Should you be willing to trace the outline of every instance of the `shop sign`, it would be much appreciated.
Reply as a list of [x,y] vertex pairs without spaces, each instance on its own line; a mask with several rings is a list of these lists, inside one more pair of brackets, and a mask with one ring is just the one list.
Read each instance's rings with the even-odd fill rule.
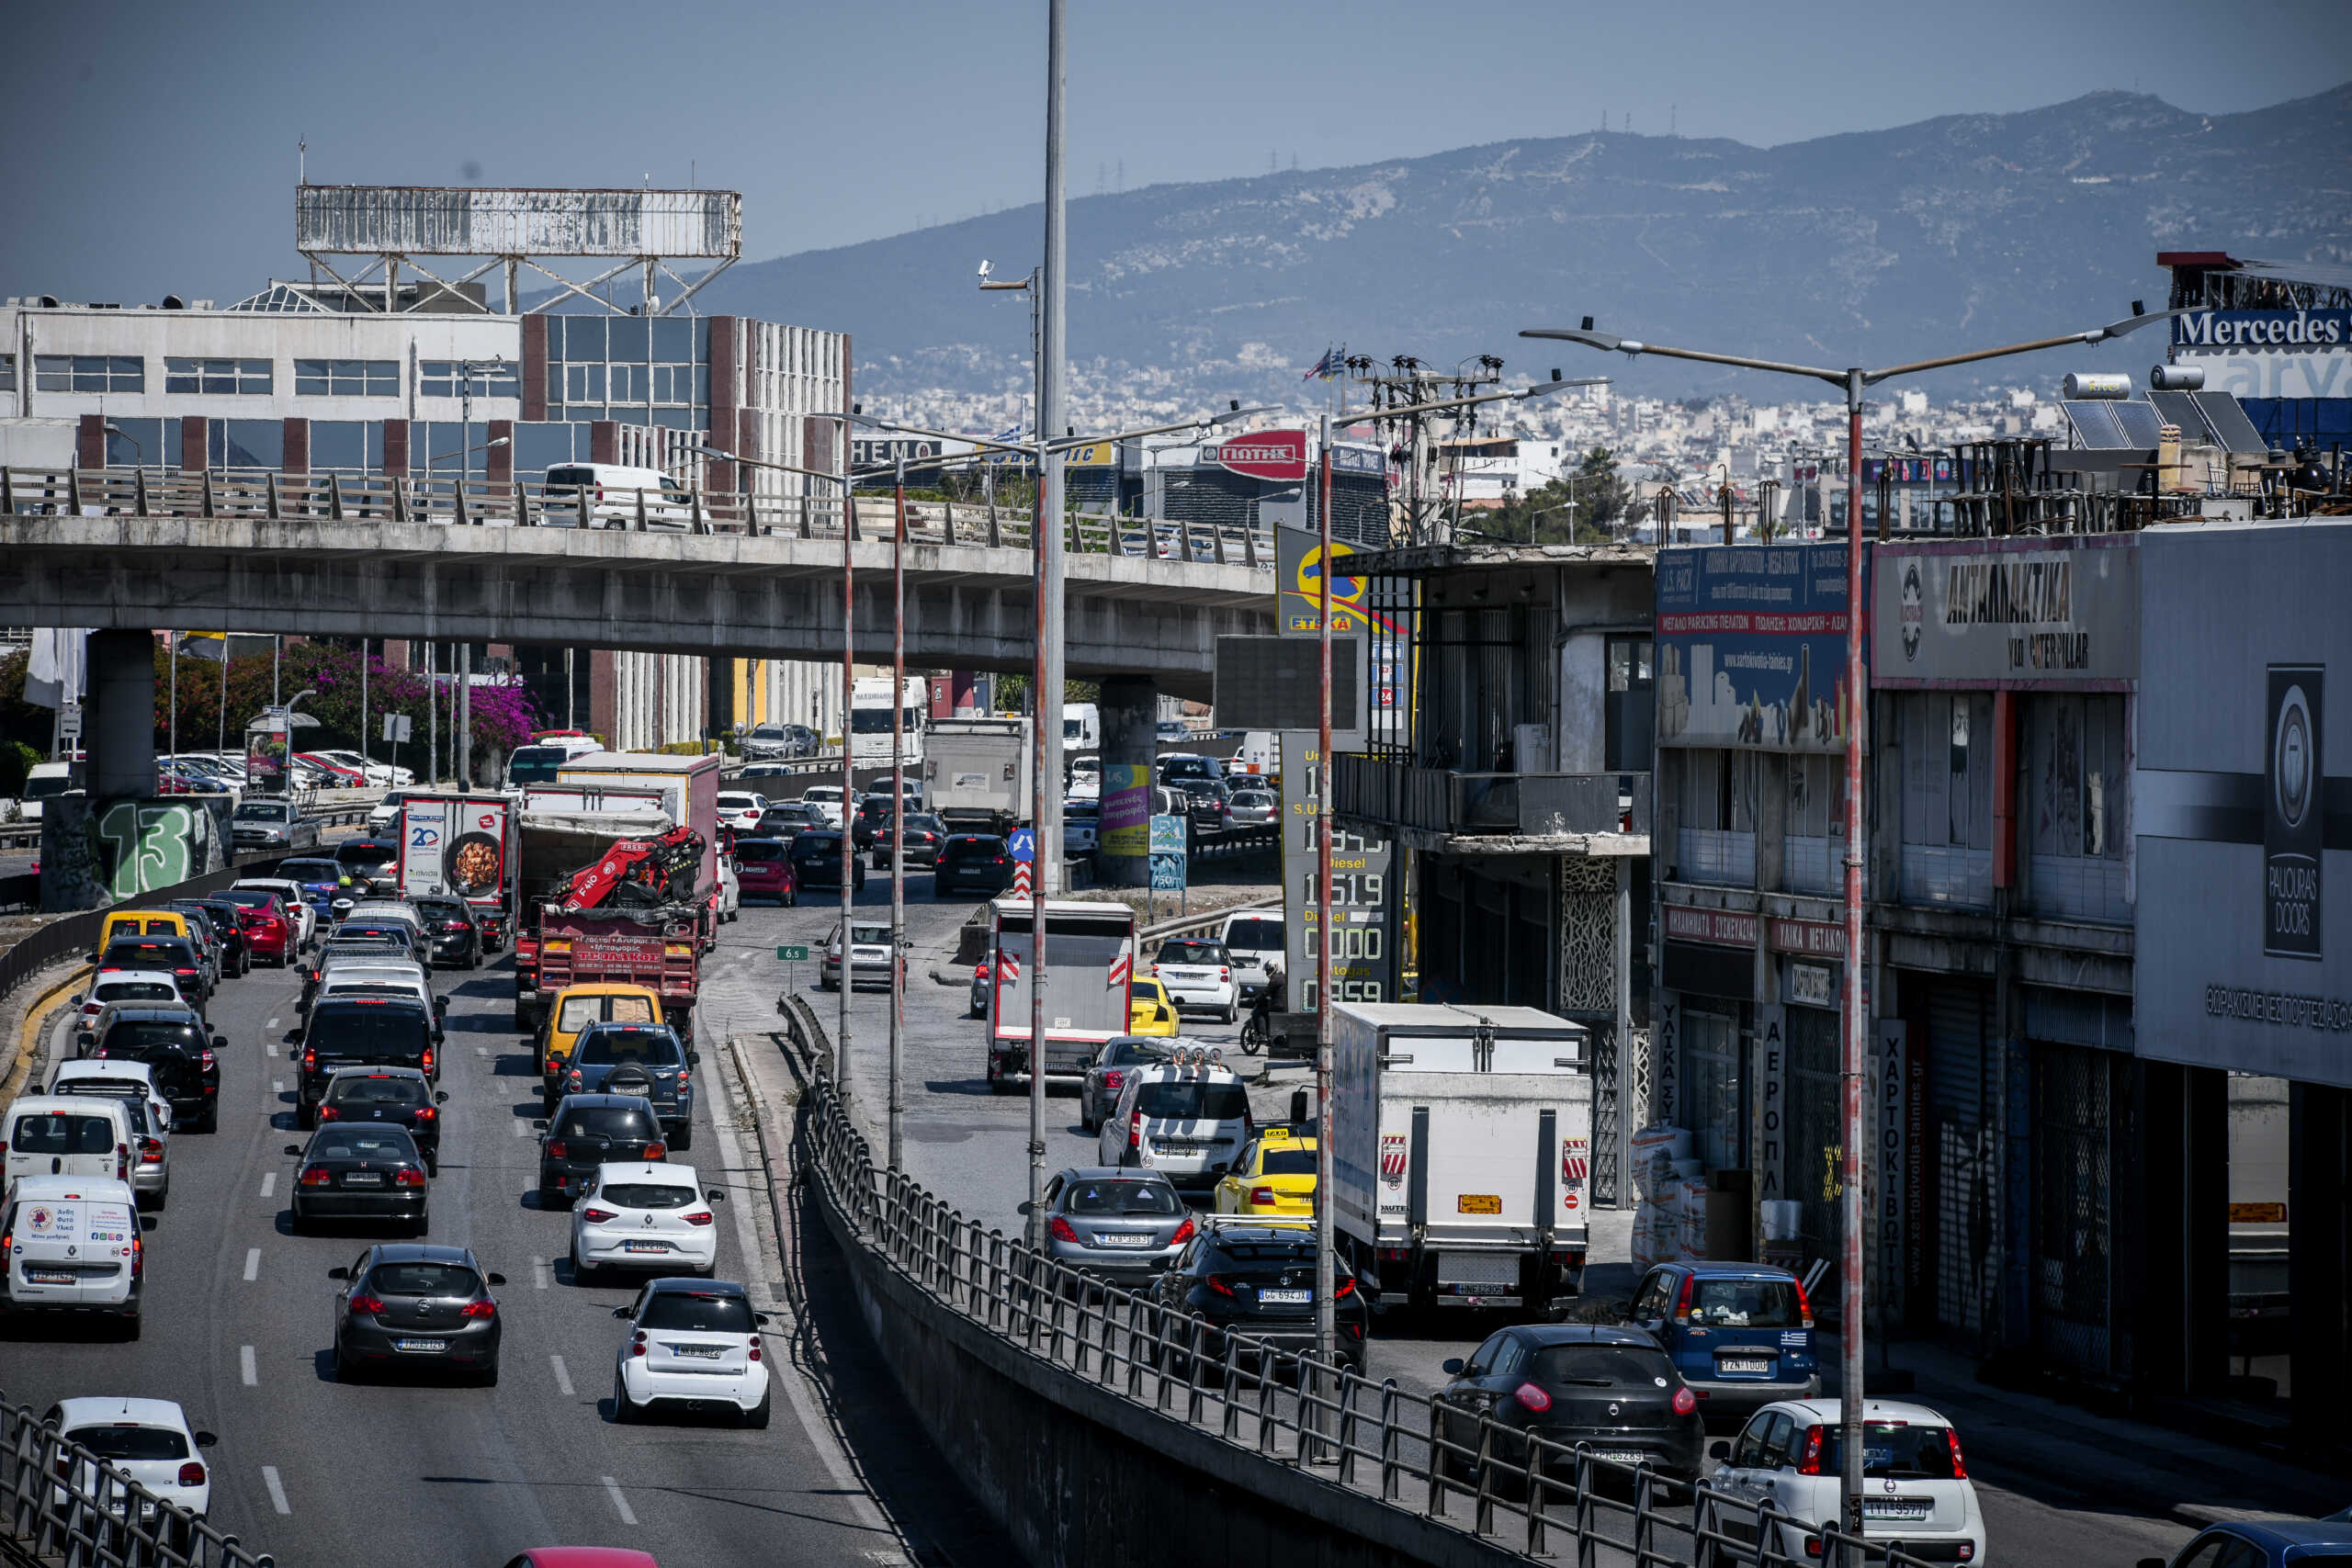
[[1838,1004],[1835,970],[1829,966],[1792,961],[1786,966],[1786,993],[1789,1002],[1824,1009],[1835,1009]]
[[1767,939],[1770,948],[1781,953],[1842,959],[1846,951],[1844,927],[1835,922],[1802,920],[1784,917],[1774,917],[1768,921]]
[[1756,914],[1702,908],[1669,904],[1663,907],[1662,916],[1666,937],[1727,946],[1754,947],[1759,931]]

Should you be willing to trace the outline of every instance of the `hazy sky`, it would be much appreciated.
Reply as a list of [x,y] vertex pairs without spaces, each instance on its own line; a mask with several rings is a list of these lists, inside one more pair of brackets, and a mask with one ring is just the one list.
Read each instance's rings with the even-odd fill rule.
[[[748,258],[825,247],[1036,199],[1042,190],[1044,4],[828,4],[743,0],[540,4],[85,3],[13,6],[0,291],[130,303],[174,292],[229,300],[301,266],[290,245],[298,140],[307,138],[309,177],[322,183],[595,186],[719,186],[743,192]],[[1597,6],[1564,0],[1070,2],[1069,190],[1211,178],[1344,164],[1599,126],[1771,144],[1948,114],[2030,108],[2101,88],[2139,89],[2204,113],[2237,111],[2322,91],[2352,75],[2352,5],[2343,0],[1972,0],[1964,5],[1805,0],[1688,0]]]

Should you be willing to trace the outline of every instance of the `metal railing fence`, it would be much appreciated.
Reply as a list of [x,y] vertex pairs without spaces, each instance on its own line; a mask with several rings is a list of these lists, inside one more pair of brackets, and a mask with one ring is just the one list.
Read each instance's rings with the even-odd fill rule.
[[6,1508],[5,1536],[18,1556],[69,1568],[271,1568],[272,1556],[247,1551],[236,1538],[130,1479],[130,1475],[37,1417],[30,1404],[10,1404],[0,1394],[0,1506]]

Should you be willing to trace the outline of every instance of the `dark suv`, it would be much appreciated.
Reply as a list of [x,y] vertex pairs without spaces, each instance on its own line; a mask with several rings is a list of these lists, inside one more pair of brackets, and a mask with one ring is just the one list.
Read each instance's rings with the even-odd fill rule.
[[1231,827],[1230,790],[1221,782],[1205,778],[1181,777],[1169,780],[1167,785],[1180,795],[1194,834],[1206,836],[1224,833]]
[[669,1147],[683,1152],[690,1148],[693,1098],[691,1066],[699,1057],[667,1027],[649,1024],[593,1023],[579,1034],[560,1085],[567,1095],[601,1093],[639,1097],[651,1103]]
[[88,1054],[91,1057],[143,1063],[150,1066],[158,1091],[171,1103],[174,1124],[209,1134],[218,1130],[220,1073],[216,1053],[226,1045],[225,1038],[209,1033],[202,1019],[192,1010],[179,1005],[110,1009],[106,1032]]
[[401,1066],[345,1067],[330,1076],[316,1113],[319,1122],[387,1122],[406,1128],[424,1156],[428,1174],[437,1175],[437,1160],[441,1139],[441,1106],[448,1100],[447,1092],[436,1090],[422,1070]]
[[316,1111],[331,1077],[341,1068],[381,1066],[410,1067],[430,1076],[435,1066],[434,1020],[424,1008],[396,997],[323,999],[311,1010],[301,1046],[297,1106],[298,1123],[306,1129],[316,1125]]
[[[842,834],[837,828],[806,829],[791,840],[790,858],[797,887],[804,891],[820,887],[841,888],[842,883]],[[852,856],[853,890],[862,889],[866,880],[866,866],[863,858]]]
[[546,1210],[571,1201],[593,1181],[601,1164],[665,1159],[667,1151],[653,1104],[645,1096],[588,1093],[566,1096],[551,1115],[535,1123],[541,1130],[538,1182],[539,1207]]
[[977,891],[990,897],[1009,889],[1012,879],[1012,863],[1004,838],[982,834],[951,834],[942,843],[933,861],[933,896],[940,897],[955,891]]

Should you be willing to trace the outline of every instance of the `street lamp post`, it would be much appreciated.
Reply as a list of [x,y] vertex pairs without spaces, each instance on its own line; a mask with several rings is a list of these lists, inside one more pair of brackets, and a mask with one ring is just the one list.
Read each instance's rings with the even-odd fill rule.
[[904,841],[905,821],[904,737],[905,647],[904,548],[907,535],[903,455],[897,459],[894,487],[894,522],[892,563],[894,619],[892,705],[892,802],[890,817],[891,980],[889,998],[888,1097],[888,1159],[890,1171],[903,1169],[903,1055],[905,960]]
[[1844,389],[1848,417],[1848,592],[1845,743],[1844,973],[1843,994],[1840,1317],[1842,1461],[1841,1515],[1846,1530],[1858,1539],[1862,1534],[1863,1411],[1862,1148],[1865,1131],[1861,1099],[1867,1060],[1865,1040],[1861,729],[1867,709],[1864,643],[1868,610],[1862,596],[1861,468],[1863,392],[1871,385],[1894,378],[2051,348],[2110,341],[2180,312],[2174,310],[2145,314],[2134,300],[2132,316],[2092,330],[1870,370],[1856,367],[1839,370],[1660,345],[1596,332],[1589,316],[1577,329],[1531,329],[1521,336],[1573,342],[1630,355],[1647,354],[1827,381]]

